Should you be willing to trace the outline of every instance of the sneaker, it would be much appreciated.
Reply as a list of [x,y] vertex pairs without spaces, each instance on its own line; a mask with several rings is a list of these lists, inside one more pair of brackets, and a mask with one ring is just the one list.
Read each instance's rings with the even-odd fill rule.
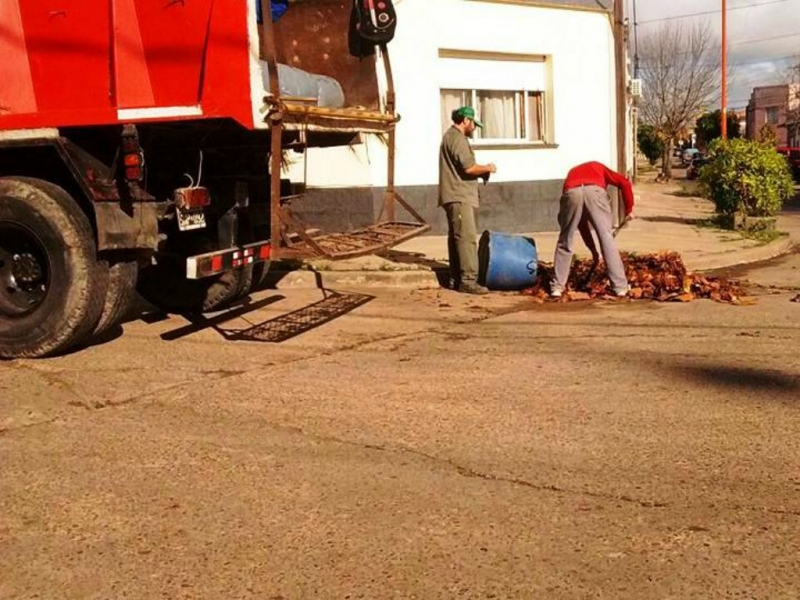
[[550,293],[550,298],[555,299],[559,299],[562,297],[563,293],[561,289],[553,288]]
[[619,298],[623,298],[627,297],[630,291],[630,287],[626,286],[625,288],[618,289],[614,289],[614,295]]
[[489,294],[489,289],[481,285],[476,282],[470,281],[466,281],[459,284],[458,291],[462,293],[480,295]]

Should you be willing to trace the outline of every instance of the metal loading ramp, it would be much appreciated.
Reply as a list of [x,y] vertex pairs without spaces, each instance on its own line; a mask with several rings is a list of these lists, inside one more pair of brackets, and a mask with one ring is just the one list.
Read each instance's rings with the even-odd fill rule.
[[347,259],[376,253],[396,245],[423,233],[429,230],[430,226],[424,223],[385,221],[360,229],[347,232],[323,234],[315,236],[307,235],[299,235],[299,241],[295,242],[289,241],[281,250],[281,257],[304,258],[325,258],[333,260]]
[[[390,59],[386,44],[379,44],[379,63],[383,65],[386,85],[385,94],[381,97],[376,73],[371,82],[374,87],[373,100],[353,106],[334,108],[315,106],[316,98],[283,95],[274,92],[263,97],[263,113],[270,130],[270,230],[271,256],[273,260],[323,258],[337,261],[377,253],[429,231],[430,227],[415,209],[396,192],[395,183],[396,125],[401,120],[395,109],[395,93]],[[302,139],[299,146],[309,147],[309,134],[314,133],[319,137],[329,133],[371,133],[385,137],[387,148],[387,182],[382,211],[374,224],[351,231],[331,233],[314,231],[291,209],[291,202],[302,199],[302,195],[287,196],[282,193],[281,180],[283,145],[283,133],[288,130],[301,133]],[[272,22],[265,18],[262,29],[261,57],[268,63],[269,89],[275,92],[281,89],[278,81],[276,40]],[[262,14],[269,14],[270,0],[258,0],[262,5]],[[405,220],[396,215],[398,208],[403,210],[412,218]],[[340,11],[347,3],[330,0],[330,5],[335,4]],[[354,62],[343,73],[359,66]]]

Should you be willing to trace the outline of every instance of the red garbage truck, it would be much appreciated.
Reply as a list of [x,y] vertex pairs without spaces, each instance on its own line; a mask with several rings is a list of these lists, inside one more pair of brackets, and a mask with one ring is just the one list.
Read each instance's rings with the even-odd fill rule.
[[[422,218],[394,191],[394,131],[398,120],[387,44],[357,38],[358,20],[365,14],[383,25],[396,17],[384,1],[354,0],[291,0],[276,21],[269,0],[0,0],[0,358],[37,357],[62,352],[114,327],[124,315],[136,290],[157,306],[173,311],[216,311],[255,289],[264,279],[270,261],[319,257],[342,258],[375,252],[426,231]],[[280,174],[284,153],[325,146],[352,144],[368,133],[384,136],[388,144],[388,174],[383,212],[375,224],[349,233],[312,230],[297,216],[302,194]],[[407,220],[395,218],[395,205],[405,208]]]

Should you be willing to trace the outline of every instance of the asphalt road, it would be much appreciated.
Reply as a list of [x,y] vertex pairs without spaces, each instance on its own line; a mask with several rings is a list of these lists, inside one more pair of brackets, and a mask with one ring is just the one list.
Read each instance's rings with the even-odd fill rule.
[[190,325],[180,317],[127,323],[123,335],[60,359],[0,363],[0,598],[637,598],[798,598],[800,584],[800,304],[789,301],[800,292],[800,257],[793,256],[737,273],[760,285],[755,306],[611,302],[535,305],[515,294],[473,299],[444,291],[374,291],[323,298],[317,291],[263,292],[237,319]]

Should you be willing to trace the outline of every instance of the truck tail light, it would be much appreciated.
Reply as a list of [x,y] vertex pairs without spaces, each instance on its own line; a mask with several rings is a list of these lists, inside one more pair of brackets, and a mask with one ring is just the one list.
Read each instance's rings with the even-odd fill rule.
[[137,132],[135,126],[129,125],[125,125],[123,129],[121,145],[125,179],[129,182],[140,182],[143,178],[143,156]]
[[174,200],[177,207],[182,210],[194,210],[201,209],[211,204],[210,195],[208,189],[204,187],[188,187],[176,189],[174,193]]
[[142,163],[141,154],[137,153],[137,154],[124,154],[125,178],[128,181],[142,181]]

